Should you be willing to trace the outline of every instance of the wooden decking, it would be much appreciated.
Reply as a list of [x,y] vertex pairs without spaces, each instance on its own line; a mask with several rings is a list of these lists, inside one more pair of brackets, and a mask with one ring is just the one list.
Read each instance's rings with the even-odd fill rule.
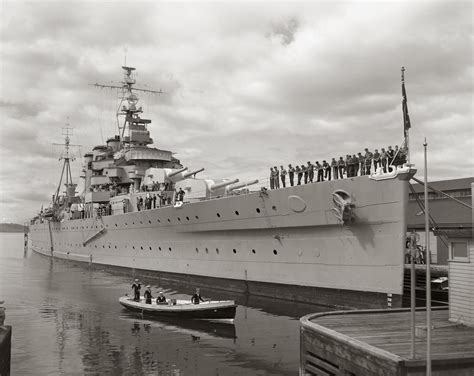
[[[423,374],[426,356],[426,337],[416,337],[416,359],[411,359],[411,343],[410,314],[409,310],[395,310],[352,311],[332,312],[307,316],[301,319],[301,374],[330,375],[344,374],[359,375],[383,374],[388,375],[400,375]],[[432,310],[432,326],[433,324],[431,347],[433,371],[437,370],[439,375],[447,374],[474,375],[474,328],[448,322],[448,308],[438,308]],[[426,310],[416,312],[416,327],[426,328]]]

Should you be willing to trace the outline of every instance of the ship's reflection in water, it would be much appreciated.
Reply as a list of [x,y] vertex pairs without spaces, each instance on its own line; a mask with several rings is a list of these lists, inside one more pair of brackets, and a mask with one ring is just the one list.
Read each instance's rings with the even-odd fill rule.
[[[146,374],[185,375],[297,375],[299,356],[299,316],[323,309],[313,305],[304,305],[249,296],[231,294],[209,289],[200,289],[206,298],[223,299],[235,299],[239,305],[234,321],[211,321],[152,318],[128,311],[118,304],[117,298],[130,290],[131,276],[90,269],[86,266],[64,262],[29,253],[27,257],[23,257],[22,234],[0,235],[0,297],[6,300],[7,313],[6,324],[13,325],[12,362],[12,374],[30,375],[91,374],[137,375]],[[144,280],[153,286],[152,290],[162,289],[167,297],[189,298],[193,291],[191,286],[178,283],[168,284],[161,280],[158,284]]]

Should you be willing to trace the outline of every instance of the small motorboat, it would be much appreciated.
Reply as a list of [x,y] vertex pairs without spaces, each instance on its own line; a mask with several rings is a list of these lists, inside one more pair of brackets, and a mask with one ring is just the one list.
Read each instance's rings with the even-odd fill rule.
[[143,296],[140,301],[136,301],[131,297],[127,296],[119,297],[119,303],[126,308],[144,314],[159,316],[163,316],[179,318],[202,319],[234,319],[237,306],[233,300],[217,301],[207,301],[194,304],[189,300],[183,300],[171,299],[166,303],[157,303],[153,300],[151,304],[146,304]]

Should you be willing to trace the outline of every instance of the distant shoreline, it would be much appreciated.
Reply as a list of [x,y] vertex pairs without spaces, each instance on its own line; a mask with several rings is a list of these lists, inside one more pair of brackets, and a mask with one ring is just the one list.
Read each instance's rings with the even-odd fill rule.
[[9,223],[0,223],[0,233],[21,233],[25,232],[26,229],[27,231],[27,227],[19,224]]

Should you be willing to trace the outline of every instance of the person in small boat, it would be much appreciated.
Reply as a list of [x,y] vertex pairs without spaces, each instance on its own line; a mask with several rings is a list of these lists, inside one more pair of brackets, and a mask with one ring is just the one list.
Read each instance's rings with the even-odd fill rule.
[[200,290],[201,289],[197,288],[195,293],[194,294],[191,299],[191,302],[194,304],[199,304],[201,300],[203,302],[205,301],[200,294]]
[[162,304],[167,302],[166,299],[166,298],[163,294],[163,292],[159,292],[159,296],[157,297],[156,302],[158,304]]
[[135,279],[134,283],[132,285],[132,289],[134,293],[134,301],[140,301],[140,294],[141,286],[138,279]]
[[145,303],[147,304],[151,304],[152,302],[152,297],[153,299],[151,292],[151,286],[149,285],[145,287],[147,288],[146,289],[144,293]]

